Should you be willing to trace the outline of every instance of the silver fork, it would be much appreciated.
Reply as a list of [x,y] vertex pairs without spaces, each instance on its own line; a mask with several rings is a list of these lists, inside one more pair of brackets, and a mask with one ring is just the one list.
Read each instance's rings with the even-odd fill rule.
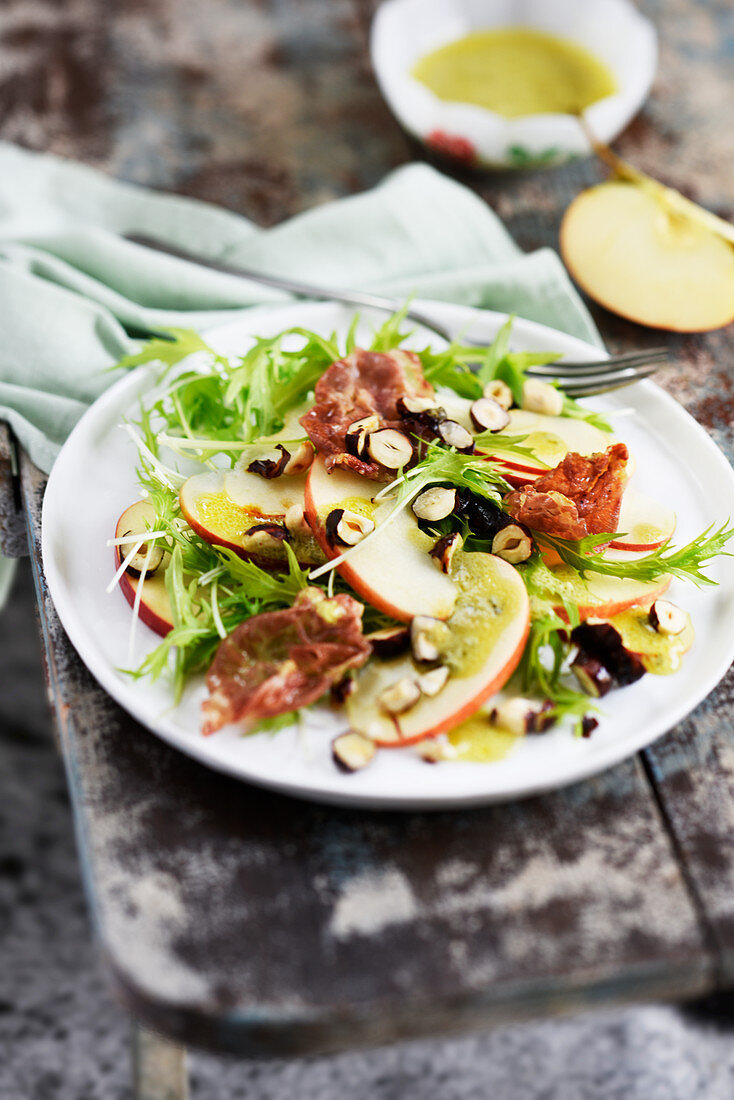
[[[598,394],[627,386],[655,373],[667,359],[667,349],[661,347],[582,362],[565,360],[547,364],[527,367],[526,374],[556,381],[569,396],[577,397]],[[188,251],[168,244],[146,234],[128,233],[124,238],[135,244],[172,255],[199,265],[305,298],[337,301],[393,313],[403,308],[404,302],[398,299],[367,292],[330,288],[283,277],[267,275],[236,266],[202,258]],[[410,306],[405,315],[450,343],[456,336],[433,318]],[[481,348],[489,346],[486,341],[472,341],[462,333],[461,340]]]

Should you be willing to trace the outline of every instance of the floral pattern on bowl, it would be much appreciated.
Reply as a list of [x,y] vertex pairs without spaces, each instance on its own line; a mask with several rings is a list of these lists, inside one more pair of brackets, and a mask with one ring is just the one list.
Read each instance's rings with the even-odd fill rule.
[[473,31],[520,25],[575,41],[603,61],[614,74],[619,91],[589,106],[584,115],[597,139],[611,142],[636,114],[646,98],[655,74],[657,59],[657,37],[653,25],[627,0],[524,0],[514,5],[505,0],[385,0],[378,10],[372,27],[371,50],[374,71],[385,99],[405,129],[435,151],[468,165],[522,169],[549,165],[590,152],[587,139],[576,117],[563,114],[534,114],[511,119],[472,104],[443,101],[410,74],[415,63],[426,54]]

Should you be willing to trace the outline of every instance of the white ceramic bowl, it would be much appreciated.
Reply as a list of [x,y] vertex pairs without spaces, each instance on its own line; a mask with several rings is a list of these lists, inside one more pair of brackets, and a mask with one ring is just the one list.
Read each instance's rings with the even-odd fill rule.
[[464,103],[442,101],[410,74],[415,63],[426,54],[473,31],[508,26],[525,26],[575,41],[606,63],[616,78],[618,92],[594,103],[584,114],[592,131],[601,141],[611,142],[634,116],[646,98],[656,72],[657,38],[653,25],[627,0],[385,0],[375,15],[371,39],[372,60],[378,83],[391,109],[406,130],[430,147],[469,163],[498,167],[523,167],[551,164],[589,152],[589,145],[576,118],[565,114],[538,114],[509,119],[487,109]]

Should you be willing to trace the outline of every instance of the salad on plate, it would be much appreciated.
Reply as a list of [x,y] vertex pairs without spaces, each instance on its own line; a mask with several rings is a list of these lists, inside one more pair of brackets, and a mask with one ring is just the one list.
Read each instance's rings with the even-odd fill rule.
[[488,348],[455,343],[442,349],[407,350],[403,313],[377,328],[369,348],[356,345],[356,319],[343,341],[298,326],[256,341],[238,358],[220,355],[194,333],[173,330],[122,364],[162,361],[163,384],[125,426],[137,445],[140,495],[120,516],[112,541],[117,566],[113,580],[132,605],[131,638],[139,620],[162,638],[130,676],[169,679],[176,698],[191,674],[206,674],[202,736],[234,725],[245,733],[294,725],[305,708],[326,703],[340,715],[343,729],[332,741],[333,762],[347,773],[364,768],[380,750],[403,749],[430,761],[492,761],[508,753],[517,739],[565,723],[569,736],[589,737],[604,717],[603,696],[648,676],[675,674],[695,638],[687,611],[665,598],[672,577],[710,585],[705,564],[723,552],[734,531],[729,524],[707,529],[685,545],[674,545],[675,513],[635,488],[635,457],[603,417],[525,372],[529,366],[553,361],[553,353],[510,351],[511,317]]

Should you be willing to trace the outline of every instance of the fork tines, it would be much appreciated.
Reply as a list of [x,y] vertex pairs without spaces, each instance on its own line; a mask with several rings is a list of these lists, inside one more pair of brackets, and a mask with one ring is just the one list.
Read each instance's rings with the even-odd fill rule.
[[664,347],[645,351],[633,352],[598,360],[586,362],[562,361],[527,368],[526,374],[536,377],[555,380],[571,396],[585,396],[605,392],[631,384],[654,373],[667,360],[668,352]]

